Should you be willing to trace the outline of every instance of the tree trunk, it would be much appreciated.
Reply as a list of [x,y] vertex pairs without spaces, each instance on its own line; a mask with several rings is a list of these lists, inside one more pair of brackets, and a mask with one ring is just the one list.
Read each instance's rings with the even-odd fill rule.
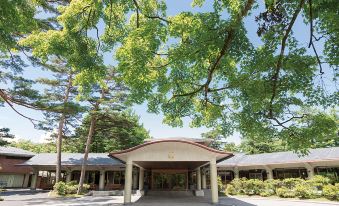
[[[65,112],[64,110],[60,116],[60,117],[58,129],[57,144],[57,155],[56,174],[55,181],[56,183],[60,181],[61,177],[61,162],[62,144],[63,130],[66,117]],[[69,99],[69,96],[72,85],[72,74],[70,74],[68,78],[68,83],[65,92],[64,101],[63,99],[64,108]]]
[[63,129],[65,120],[65,116],[63,113],[60,118],[58,130],[57,143],[57,159],[56,170],[56,174],[55,181],[56,183],[60,181],[61,177],[61,159],[62,141]]
[[94,113],[91,117],[90,126],[88,135],[86,145],[84,156],[81,169],[81,172],[77,194],[81,194],[83,187],[85,175],[87,163],[89,151],[90,151],[90,146],[94,132],[95,128],[96,120],[96,116]]

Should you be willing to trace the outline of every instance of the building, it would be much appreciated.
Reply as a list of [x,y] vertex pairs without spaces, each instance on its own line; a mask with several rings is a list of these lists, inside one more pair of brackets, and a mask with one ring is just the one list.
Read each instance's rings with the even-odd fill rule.
[[[124,203],[131,203],[131,194],[135,192],[143,195],[145,191],[153,190],[158,191],[191,191],[197,196],[202,196],[209,192],[212,204],[218,202],[218,195],[217,176],[220,176],[225,184],[237,177],[257,178],[262,180],[275,178],[280,179],[290,177],[310,178],[315,174],[326,174],[338,179],[339,175],[339,147],[316,149],[312,149],[307,156],[300,157],[292,152],[283,152],[251,155],[230,153],[216,150],[207,146],[211,142],[202,139],[173,138],[169,139],[154,139],[132,148],[107,154],[90,153],[89,156],[86,177],[86,183],[90,184],[93,190],[105,190],[114,191],[118,194],[124,194]],[[29,160],[18,165],[34,169],[31,184],[32,189],[39,188],[50,189],[54,183],[56,160],[56,154],[37,154]],[[80,176],[80,168],[84,154],[62,153],[62,178],[66,181],[78,181]]]
[[15,188],[26,187],[30,184],[30,181],[32,170],[30,167],[23,168],[16,165],[26,162],[29,159],[35,155],[34,153],[24,150],[12,147],[0,147],[0,187],[11,187]]

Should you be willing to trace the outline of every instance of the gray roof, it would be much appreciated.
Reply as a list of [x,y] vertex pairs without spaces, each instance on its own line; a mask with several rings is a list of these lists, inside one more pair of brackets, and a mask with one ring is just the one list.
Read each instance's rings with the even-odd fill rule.
[[240,166],[263,165],[277,164],[294,163],[311,162],[318,161],[339,160],[339,147],[333,147],[331,148],[326,148],[310,149],[309,154],[304,156],[300,156],[297,154],[291,151],[284,152],[266,153],[261,154],[247,155],[243,153],[237,153],[231,158],[218,163],[218,166]]
[[[108,157],[108,153],[89,153],[87,164],[87,165],[92,166],[123,166],[124,164],[119,161],[119,160]],[[41,153],[36,155],[24,163],[19,165],[40,166],[52,166],[56,165],[57,158],[57,154],[55,153]],[[61,165],[65,166],[80,166],[82,163],[84,154],[80,153],[62,153],[61,157],[62,157]]]
[[2,147],[1,145],[0,150],[0,155],[10,156],[27,157],[31,157],[35,155],[35,153],[25,150],[13,147]]

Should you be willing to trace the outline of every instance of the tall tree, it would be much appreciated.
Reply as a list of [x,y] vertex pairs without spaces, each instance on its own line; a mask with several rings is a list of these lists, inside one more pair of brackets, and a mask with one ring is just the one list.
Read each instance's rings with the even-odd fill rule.
[[[22,42],[27,46],[32,47],[34,56],[44,59],[49,56],[62,56],[71,64],[73,68],[80,71],[76,78],[80,91],[89,92],[92,84],[104,79],[105,73],[103,54],[113,53],[123,80],[130,89],[130,99],[137,104],[148,100],[149,111],[157,113],[163,112],[165,116],[164,122],[176,126],[182,125],[182,117],[192,117],[192,126],[216,127],[227,124],[232,132],[238,131],[244,136],[255,138],[263,136],[281,138],[291,149],[304,151],[312,145],[313,135],[321,142],[325,133],[337,130],[338,126],[334,120],[326,118],[324,111],[339,104],[336,84],[338,61],[338,28],[336,0],[313,1],[309,0],[267,0],[264,7],[261,1],[249,0],[215,0],[211,9],[205,12],[184,11],[171,16],[166,16],[166,1],[157,0],[109,1],[86,0],[88,1],[73,1],[67,6],[59,8],[60,14],[58,21],[62,26],[61,31],[51,30],[34,33]],[[258,22],[257,34],[260,42],[253,42],[244,22],[248,20]],[[297,24],[309,27],[309,38],[301,40],[295,36]],[[203,0],[193,0],[193,7],[199,7],[209,4]],[[314,108],[322,108],[317,113],[312,112]],[[329,88],[323,86],[330,84]],[[310,131],[316,132],[311,135]]]
[[[4,106],[4,102],[12,109],[21,116],[35,123],[35,119],[29,117],[17,110],[15,106],[18,105],[31,109],[40,109],[44,107],[38,102],[39,98],[38,91],[31,88],[35,81],[23,77],[22,74],[26,67],[31,63],[35,66],[36,59],[26,54],[25,48],[18,44],[18,41],[26,36],[36,30],[46,30],[55,28],[55,17],[50,15],[58,13],[55,8],[59,5],[66,5],[68,1],[66,0],[47,1],[21,0],[14,1],[10,0],[5,0],[0,2],[0,65],[0,82],[3,83],[0,88],[0,106]],[[49,13],[46,18],[37,18],[39,10],[43,10]]]
[[88,155],[90,151],[91,147],[92,140],[98,120],[100,112],[104,109],[111,109],[119,110],[123,109],[123,105],[126,98],[126,87],[122,84],[118,82],[119,75],[116,73],[115,68],[108,69],[106,77],[102,85],[95,85],[87,98],[88,102],[91,104],[91,108],[89,112],[89,127],[86,142],[83,161],[81,169],[81,172],[77,194],[80,194],[82,191],[86,170]]
[[52,132],[56,129],[57,136],[56,141],[57,158],[56,171],[56,182],[60,181],[61,175],[61,162],[62,140],[64,136],[70,133],[72,129],[77,125],[77,121],[81,118],[81,112],[84,110],[76,100],[77,89],[74,85],[75,71],[66,64],[68,63],[59,58],[55,58],[50,60],[48,65],[44,64],[44,68],[48,68],[48,70],[51,74],[50,78],[43,78],[37,79],[37,82],[41,84],[45,89],[44,95],[41,98],[44,103],[46,107],[44,114],[45,118],[45,122],[40,123],[41,128]]

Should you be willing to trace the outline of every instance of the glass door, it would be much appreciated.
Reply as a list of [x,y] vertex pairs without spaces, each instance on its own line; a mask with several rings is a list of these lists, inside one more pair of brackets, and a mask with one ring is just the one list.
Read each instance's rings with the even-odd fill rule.
[[170,172],[153,172],[153,176],[152,187],[153,190],[186,190],[187,174],[186,172],[174,172],[176,173]]

